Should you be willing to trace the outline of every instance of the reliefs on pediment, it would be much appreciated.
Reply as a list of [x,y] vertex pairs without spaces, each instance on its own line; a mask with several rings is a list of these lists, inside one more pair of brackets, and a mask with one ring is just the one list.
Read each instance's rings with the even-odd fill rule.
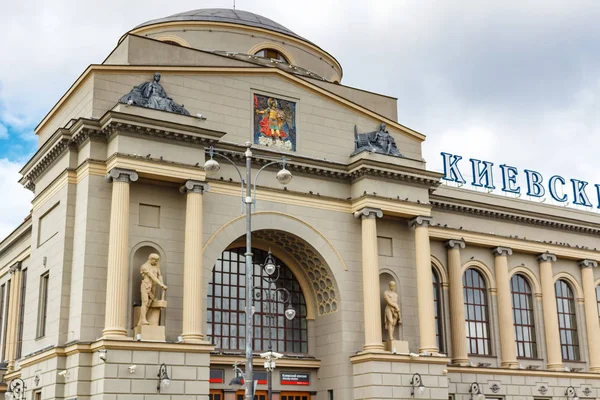
[[119,103],[134,105],[185,115],[191,115],[182,105],[180,105],[171,99],[159,82],[161,77],[160,73],[155,73],[153,81],[149,82],[145,82],[135,87],[127,94],[122,97],[119,101]]
[[393,138],[386,129],[386,123],[381,123],[378,131],[376,131],[365,133],[358,133],[356,125],[354,129],[355,135],[355,151],[351,154],[354,155],[363,151],[367,151],[377,153],[399,157],[403,157],[399,151]]

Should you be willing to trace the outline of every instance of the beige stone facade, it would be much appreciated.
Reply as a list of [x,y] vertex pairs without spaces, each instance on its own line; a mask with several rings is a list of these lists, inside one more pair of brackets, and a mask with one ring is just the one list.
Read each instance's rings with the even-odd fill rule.
[[[600,398],[600,368],[598,306],[600,217],[595,214],[440,185],[440,174],[426,170],[421,150],[425,136],[398,123],[394,98],[343,86],[340,63],[315,44],[269,25],[259,26],[205,19],[175,20],[144,24],[124,36],[102,65],[90,65],[36,128],[40,149],[22,169],[22,184],[35,193],[30,216],[0,244],[0,345],[5,364],[4,383],[20,377],[26,384],[26,399],[186,399],[237,400],[232,364],[245,358],[239,332],[217,333],[215,315],[231,317],[224,310],[242,298],[241,290],[220,296],[229,304],[216,306],[216,286],[234,288],[231,274],[216,272],[245,241],[245,216],[241,213],[240,178],[233,167],[220,158],[221,170],[209,175],[203,168],[209,146],[222,150],[242,169],[245,143],[254,139],[253,94],[295,101],[296,149],[290,152],[253,144],[254,173],[271,158],[285,154],[294,179],[284,189],[275,178],[278,167],[264,169],[259,178],[252,222],[255,254],[270,250],[286,268],[298,310],[297,325],[279,326],[284,355],[273,374],[274,399],[408,399],[418,373],[424,388],[414,398],[468,400],[473,382],[488,399],[564,399],[566,389],[572,385],[580,398]],[[152,341],[134,335],[136,305],[140,302],[139,268],[151,252],[159,255],[169,305],[160,318],[167,341]],[[167,94],[190,112],[188,116],[117,102],[135,86],[151,80],[156,71]],[[409,352],[385,351],[382,294],[390,280],[396,281],[402,317],[399,339],[408,343]],[[404,158],[368,152],[355,154],[354,132],[374,132],[383,121]],[[288,63],[279,63],[253,55],[266,48],[280,53]],[[285,375],[308,375],[307,385],[286,385]],[[157,389],[159,368],[165,364],[171,385]],[[256,354],[255,371],[263,374],[263,360]],[[569,305],[568,333],[565,328],[565,304]],[[515,305],[515,297],[528,299],[526,306]],[[521,294],[515,276],[527,283]],[[261,377],[257,389],[261,393],[267,389]]]

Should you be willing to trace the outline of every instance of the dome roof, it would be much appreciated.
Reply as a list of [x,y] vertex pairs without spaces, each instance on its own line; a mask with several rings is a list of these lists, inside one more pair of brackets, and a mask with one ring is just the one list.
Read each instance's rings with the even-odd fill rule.
[[201,21],[229,23],[254,27],[273,31],[297,38],[307,42],[307,40],[296,34],[287,28],[267,18],[250,12],[238,10],[213,8],[214,9],[199,9],[171,15],[167,17],[151,20],[138,25],[135,29],[156,24],[163,23],[183,21]]

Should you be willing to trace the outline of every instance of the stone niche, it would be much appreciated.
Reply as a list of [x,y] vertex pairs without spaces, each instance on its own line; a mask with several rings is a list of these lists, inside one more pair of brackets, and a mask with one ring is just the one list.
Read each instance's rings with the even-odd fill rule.
[[[403,340],[403,325],[396,325],[394,340],[390,341],[388,339],[388,333],[385,327],[385,313],[386,303],[384,299],[384,292],[388,289],[389,281],[396,281],[396,290],[399,292],[398,280],[391,274],[387,272],[382,272],[379,276],[379,283],[380,293],[379,293],[381,313],[381,325],[382,337],[386,351],[401,354],[409,354],[409,349],[408,342]],[[402,314],[402,305],[400,299],[401,298],[400,293],[398,293],[400,309]]]
[[163,324],[165,319],[164,314],[166,307],[166,295],[160,288],[156,287],[156,298],[146,317],[151,325],[137,326],[139,320],[142,301],[140,289],[141,281],[140,267],[147,262],[150,254],[158,254],[160,257],[160,268],[164,283],[167,284],[166,261],[163,252],[151,245],[143,245],[134,251],[130,268],[130,283],[131,303],[132,307],[130,313],[130,327],[133,331],[133,337],[140,333],[142,340],[146,340],[165,341],[165,327],[160,325],[162,320]]

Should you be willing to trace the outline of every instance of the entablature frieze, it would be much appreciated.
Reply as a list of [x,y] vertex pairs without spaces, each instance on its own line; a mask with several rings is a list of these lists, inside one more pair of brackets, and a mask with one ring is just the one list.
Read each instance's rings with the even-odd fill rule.
[[519,252],[537,255],[548,253],[560,258],[579,261],[586,259],[600,261],[600,251],[591,250],[583,248],[578,248],[529,240],[522,238],[514,238],[498,235],[434,226],[429,227],[429,235],[431,239],[444,241],[459,238],[468,245],[473,245],[490,248],[505,247]]
[[508,210],[489,209],[482,207],[470,206],[432,199],[430,202],[433,210],[440,211],[445,211],[475,216],[520,223],[576,232],[581,233],[596,235],[600,234],[600,226],[592,226],[580,224],[577,220],[570,222],[566,220],[552,219],[552,215],[545,215],[545,217],[521,214]]
[[222,137],[225,133],[205,129],[193,126],[156,119],[152,119],[131,114],[114,111],[108,111],[103,117],[97,120],[93,119],[81,118],[74,122],[67,128],[60,128],[42,147],[24,167],[21,171],[23,177],[20,182],[28,189],[35,190],[35,182],[52,163],[57,159],[68,149],[77,149],[89,139],[106,140],[116,134],[133,135],[156,138],[158,140],[163,140],[207,146],[212,144]]

